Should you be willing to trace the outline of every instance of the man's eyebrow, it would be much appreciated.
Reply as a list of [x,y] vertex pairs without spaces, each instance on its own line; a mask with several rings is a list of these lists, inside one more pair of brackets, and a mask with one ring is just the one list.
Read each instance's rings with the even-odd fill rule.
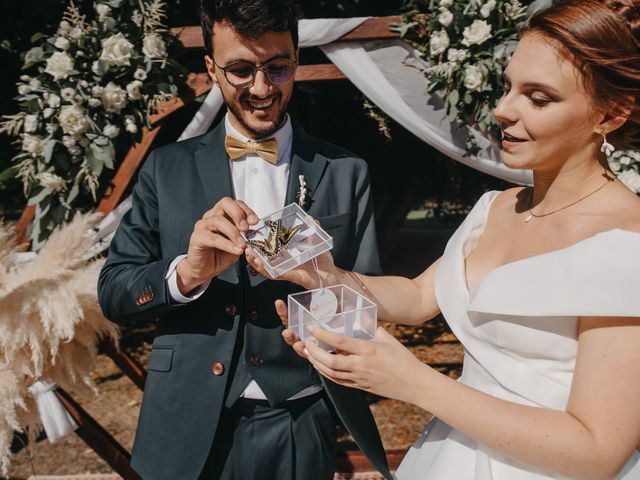
[[[560,96],[560,92],[554,87],[548,84],[541,82],[524,82],[523,87],[536,89],[543,90],[555,95]],[[507,74],[503,72],[501,76],[503,81],[510,83],[511,81]]]
[[[284,53],[279,53],[267,59],[264,63],[263,61],[262,65],[263,65],[271,61],[278,59],[291,59],[291,55]],[[227,61],[225,65],[230,65],[234,63],[242,62],[243,63],[247,63],[253,65],[257,65],[251,61],[244,58],[239,57],[237,58],[233,58]]]

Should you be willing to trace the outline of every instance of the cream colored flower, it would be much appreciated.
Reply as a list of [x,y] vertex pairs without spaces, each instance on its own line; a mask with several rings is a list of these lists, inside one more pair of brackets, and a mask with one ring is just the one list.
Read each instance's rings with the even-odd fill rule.
[[63,191],[67,189],[66,182],[63,178],[55,174],[48,172],[42,172],[38,174],[37,173],[36,178],[42,187],[51,189],[54,194],[60,191]]
[[120,133],[120,129],[116,126],[111,124],[109,124],[104,127],[103,132],[105,136],[112,139],[116,138],[119,134]]
[[480,12],[481,16],[485,18],[489,17],[489,16],[496,6],[496,1],[494,0],[489,0],[481,7]]
[[101,97],[104,106],[107,111],[116,113],[120,113],[123,108],[127,105],[127,93],[123,89],[112,82],[109,82],[102,92]]
[[51,108],[55,108],[59,106],[61,100],[59,96],[55,94],[50,94],[48,98],[47,103]]
[[492,27],[484,20],[475,20],[472,24],[464,29],[463,34],[463,39],[461,43],[466,46],[470,46],[476,44],[481,44],[487,40],[491,37],[491,33]]
[[62,88],[60,92],[62,99],[69,102],[73,101],[73,100],[75,96],[75,90],[67,87],[68,88]]
[[138,129],[133,117],[132,116],[129,116],[125,117],[125,130],[130,133],[136,133]]
[[164,58],[166,55],[166,45],[164,41],[160,35],[156,33],[151,33],[153,34],[146,35],[143,40],[143,46],[142,50],[145,56],[152,58]]
[[62,50],[67,50],[70,45],[70,44],[69,40],[62,36],[58,36],[60,37],[57,37],[54,43],[54,46]]
[[466,65],[464,72],[464,85],[468,90],[473,91],[480,91],[483,84],[484,78],[481,70],[477,66],[471,65]]
[[32,133],[36,131],[38,126],[38,117],[39,116],[30,114],[30,115],[25,115],[23,128],[26,133]]
[[437,19],[439,23],[445,27],[448,27],[451,23],[452,22],[454,17],[451,11],[447,10],[444,10],[438,15]]
[[25,151],[30,153],[35,156],[38,156],[42,154],[44,150],[44,142],[42,142],[42,138],[38,135],[24,134],[22,137],[22,149]]
[[429,44],[430,44],[430,51],[431,55],[435,56],[440,54],[445,51],[448,47],[450,43],[449,37],[445,29],[432,33]]
[[100,4],[96,5],[96,11],[98,14],[100,20],[102,20],[106,17],[110,15],[111,11],[111,9],[108,5],[104,4]]
[[89,122],[84,109],[76,105],[71,106],[62,106],[58,119],[64,133],[76,138],[80,136],[89,129]]
[[141,97],[141,93],[140,89],[142,85],[141,81],[136,80],[128,84],[126,88],[128,96],[131,100],[139,100]]
[[110,65],[122,66],[123,65],[129,65],[133,49],[133,44],[127,40],[125,36],[120,32],[102,41],[102,50],[100,60]]
[[73,70],[74,64],[73,58],[69,56],[66,52],[55,52],[47,61],[46,67],[44,71],[52,76],[56,81],[67,78],[70,72]]
[[468,50],[464,49],[462,49],[450,48],[447,53],[447,57],[448,61],[452,62],[456,62],[460,63],[465,60],[468,56]]
[[140,68],[138,68],[134,73],[133,77],[137,80],[143,81],[147,78],[147,74],[145,70]]
[[640,193],[640,175],[634,169],[629,169],[618,175],[618,179],[634,192],[636,193]]
[[453,0],[441,0],[439,4],[441,6],[439,7],[447,8],[453,5]]

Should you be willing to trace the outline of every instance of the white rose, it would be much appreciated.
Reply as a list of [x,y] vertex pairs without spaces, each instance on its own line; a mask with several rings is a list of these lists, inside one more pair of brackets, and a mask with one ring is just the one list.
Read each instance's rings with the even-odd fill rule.
[[103,131],[104,135],[112,139],[114,139],[119,135],[120,131],[120,130],[117,126],[110,124],[109,124],[105,126]]
[[102,105],[102,101],[98,98],[90,98],[88,101],[88,103],[91,107],[96,108],[100,107]]
[[77,138],[89,129],[89,122],[84,109],[76,105],[71,106],[62,106],[58,119],[64,133],[73,137]]
[[53,114],[54,112],[53,108],[50,108],[48,107],[43,110],[43,117],[46,119],[50,118]]
[[62,138],[62,142],[65,147],[68,148],[74,146],[76,146],[76,139],[67,135],[64,135]]
[[120,66],[125,65],[129,65],[133,49],[133,44],[127,40],[121,32],[102,40],[102,50],[100,59],[106,63],[112,65]]
[[102,21],[103,28],[106,30],[113,30],[117,23],[115,19],[111,17],[105,17]]
[[464,75],[464,85],[468,90],[473,91],[478,91],[481,89],[484,79],[482,72],[477,66],[471,65],[465,66]]
[[618,179],[628,187],[628,188],[636,193],[640,193],[640,175],[634,169],[629,169],[618,175]]
[[137,100],[141,98],[141,94],[140,89],[142,85],[142,82],[135,80],[127,85],[126,89],[127,91],[128,97],[133,100]]
[[69,35],[72,38],[77,40],[78,39],[82,38],[84,35],[84,31],[82,28],[78,27],[74,27],[74,28],[70,30]]
[[95,97],[101,97],[101,96],[103,92],[104,88],[98,85],[97,85],[93,87],[92,88],[92,95]]
[[134,73],[134,75],[133,75],[136,80],[144,81],[147,77],[146,71],[144,69],[138,68]]
[[37,130],[38,122],[38,116],[36,115],[26,115],[24,119],[24,131],[27,133],[32,133],[36,131]]
[[50,94],[47,101],[49,107],[54,108],[58,107],[60,104],[61,99],[58,95],[54,94]]
[[437,19],[439,23],[446,27],[450,25],[454,17],[452,13],[448,10],[444,10],[438,15]]
[[63,88],[60,92],[62,99],[66,101],[72,101],[75,95],[75,90],[71,88],[67,87],[68,88]]
[[71,31],[71,26],[69,22],[65,20],[64,20],[60,22],[58,29],[58,33],[63,34],[69,33],[70,29]]
[[66,184],[65,180],[61,177],[55,174],[48,172],[40,172],[36,177],[42,187],[51,189],[53,193],[66,190]]
[[445,30],[441,30],[438,32],[433,32],[430,39],[430,51],[431,55],[435,56],[440,54],[446,50],[450,43],[448,34]]
[[58,36],[60,37],[57,37],[54,43],[54,46],[62,50],[67,50],[70,45],[70,44],[69,40],[62,36]]
[[29,82],[29,86],[32,90],[36,90],[40,89],[42,85],[39,79],[35,78],[32,78]]
[[124,90],[112,82],[109,82],[107,86],[102,90],[101,98],[106,110],[110,112],[119,113],[127,105],[127,95]]
[[52,76],[56,81],[67,77],[69,73],[73,70],[74,64],[73,58],[64,52],[55,52],[47,61],[47,65],[44,71]]
[[145,56],[153,58],[162,58],[166,56],[166,45],[164,41],[160,35],[156,33],[151,33],[153,34],[146,35],[143,40],[143,48],[142,50]]
[[452,48],[448,50],[447,55],[447,59],[451,62],[458,62],[460,63],[466,59],[468,55],[468,50],[464,49],[458,49]]
[[464,39],[462,41],[462,45],[469,46],[475,44],[481,44],[487,40],[491,37],[491,33],[492,27],[484,20],[475,20],[472,24],[464,29],[463,34]]
[[20,84],[22,85],[18,85],[18,93],[21,95],[26,95],[30,93],[31,91],[31,89],[29,85],[28,85]]
[[496,5],[496,1],[494,0],[489,0],[481,7],[480,12],[481,16],[485,18],[489,17],[490,13],[495,9]]
[[447,8],[453,5],[453,0],[441,0],[439,4],[441,6],[439,7]]
[[136,133],[138,129],[132,116],[128,116],[126,117],[125,118],[125,130],[130,133]]
[[33,155],[38,156],[42,154],[44,150],[44,144],[40,136],[38,135],[24,134],[22,137],[23,140],[22,145],[22,149],[27,152],[31,153]]
[[96,12],[97,12],[100,19],[101,20],[105,17],[109,15],[111,11],[111,9],[108,5],[104,4],[98,4],[96,7]]

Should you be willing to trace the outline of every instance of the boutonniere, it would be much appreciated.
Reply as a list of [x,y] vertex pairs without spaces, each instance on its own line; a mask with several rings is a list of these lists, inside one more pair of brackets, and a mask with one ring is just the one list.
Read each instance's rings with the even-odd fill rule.
[[303,174],[298,176],[300,186],[298,191],[296,195],[296,202],[298,206],[304,209],[307,197],[307,193],[306,182]]

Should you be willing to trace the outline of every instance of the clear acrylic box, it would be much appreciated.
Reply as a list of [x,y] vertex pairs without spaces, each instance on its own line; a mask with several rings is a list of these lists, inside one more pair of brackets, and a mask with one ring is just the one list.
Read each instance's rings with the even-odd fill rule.
[[329,250],[333,247],[333,238],[326,232],[303,210],[297,204],[293,203],[280,210],[262,218],[244,237],[256,256],[262,260],[265,269],[273,279]]
[[[325,287],[324,290],[329,290],[334,294],[337,300],[337,305],[328,311],[312,303],[312,298],[324,289],[309,290],[288,296],[288,328],[292,329],[303,342],[314,342],[327,351],[332,351],[333,347],[320,342],[308,332],[308,326],[317,325],[327,330],[354,338],[365,339],[369,340],[375,338],[377,323],[377,308],[376,304],[345,285],[340,285]],[[312,313],[317,310],[320,313]]]

